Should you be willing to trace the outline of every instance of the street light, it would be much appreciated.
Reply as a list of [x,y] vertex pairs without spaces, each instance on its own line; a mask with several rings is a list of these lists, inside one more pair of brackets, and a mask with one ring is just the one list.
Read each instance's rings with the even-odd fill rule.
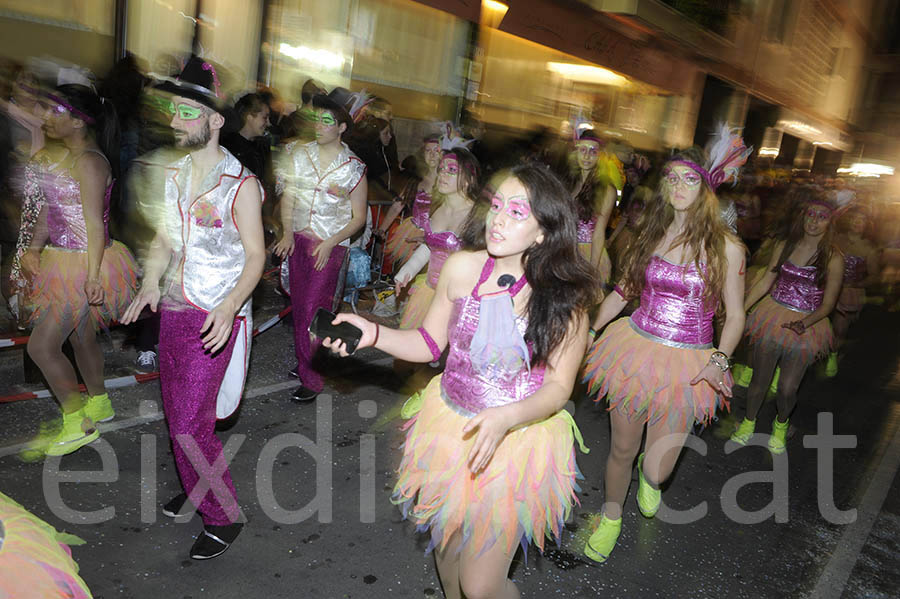
[[498,28],[509,8],[508,5],[497,0],[482,0],[481,9],[481,20],[483,25],[494,29]]

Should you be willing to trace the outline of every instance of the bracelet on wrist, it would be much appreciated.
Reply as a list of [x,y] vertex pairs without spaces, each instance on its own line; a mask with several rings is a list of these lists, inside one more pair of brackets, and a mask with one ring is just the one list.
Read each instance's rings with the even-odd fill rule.
[[731,367],[731,362],[728,356],[723,352],[719,351],[715,351],[710,355],[709,363],[714,365],[720,369],[723,373],[728,371]]
[[375,323],[375,335],[372,344],[373,349],[377,344],[379,337],[380,331],[380,327],[378,323]]

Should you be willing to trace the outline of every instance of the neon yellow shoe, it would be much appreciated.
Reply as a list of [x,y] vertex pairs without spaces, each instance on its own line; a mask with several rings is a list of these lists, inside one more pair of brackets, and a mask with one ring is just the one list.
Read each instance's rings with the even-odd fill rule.
[[35,462],[43,459],[50,444],[57,436],[61,429],[62,421],[59,417],[53,420],[40,423],[38,434],[33,438],[27,442],[26,448],[19,453],[20,460],[27,462]]
[[99,437],[99,433],[96,429],[93,422],[85,413],[84,408],[78,411],[68,414],[63,413],[62,427],[56,437],[50,441],[45,453],[51,456],[62,456],[73,452],[85,445],[94,441]]
[[733,434],[731,435],[730,440],[743,446],[745,446],[754,433],[756,421],[744,418]]
[[734,364],[732,371],[735,385],[743,387],[748,387],[752,379],[753,369],[747,365],[741,364]]
[[771,453],[778,455],[783,454],[786,450],[786,436],[789,426],[789,420],[784,422],[779,422],[777,415],[773,422],[772,432],[769,439],[768,446]]
[[776,367],[772,380],[769,387],[769,392],[773,394],[777,392],[778,383],[780,376],[780,367]]
[[587,557],[601,564],[606,561],[614,548],[621,531],[622,523],[622,519],[612,520],[603,515],[599,524],[590,537],[583,551]]
[[640,511],[644,517],[649,518],[654,517],[660,507],[661,497],[661,491],[652,487],[646,480],[643,474],[642,466],[645,455],[643,452],[639,457],[637,466],[639,478],[639,485],[637,495],[637,501]]
[[825,368],[825,375],[828,377],[833,377],[837,375],[838,371],[838,356],[837,352],[831,352],[828,357]]
[[111,404],[108,393],[94,396],[89,396],[84,407],[85,414],[95,423],[106,422],[111,421],[115,416],[115,412]]

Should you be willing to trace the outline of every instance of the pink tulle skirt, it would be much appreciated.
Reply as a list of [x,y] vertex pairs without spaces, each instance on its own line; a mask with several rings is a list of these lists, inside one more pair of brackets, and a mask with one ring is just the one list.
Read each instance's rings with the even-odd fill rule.
[[790,309],[778,303],[768,295],[747,315],[745,333],[751,346],[757,346],[776,355],[794,358],[798,357],[808,366],[832,350],[833,334],[829,319],[823,318],[800,335],[781,325],[802,319],[805,314]]
[[410,258],[412,254],[421,242],[421,239],[414,241],[409,241],[408,238],[413,235],[417,234],[421,235],[422,231],[413,224],[412,219],[409,217],[404,219],[395,227],[390,231],[384,249],[385,258],[391,261],[395,272]]
[[470,419],[453,410],[441,396],[440,375],[432,379],[423,391],[409,399],[402,415],[412,418],[404,426],[406,438],[392,501],[399,505],[403,514],[417,524],[420,531],[429,531],[431,535],[429,549],[442,548],[458,533],[467,549],[471,548],[477,554],[498,543],[511,554],[520,543],[524,547],[532,543],[542,550],[547,537],[558,539],[580,490],[575,479],[582,478],[576,464],[574,442],[581,436],[568,413],[562,411],[551,417],[507,433],[484,470],[473,475],[468,468],[467,459],[476,435],[464,437],[462,431]]
[[30,513],[6,495],[0,493],[0,525],[3,533],[0,546],[0,597],[18,598],[22,599],[31,597],[45,599],[90,599],[91,594],[86,584],[78,575],[78,566],[72,558],[67,544],[82,544],[82,540],[76,537],[57,532],[52,526]]
[[102,304],[95,306],[89,305],[84,289],[88,271],[87,252],[66,250],[48,246],[41,252],[40,271],[35,277],[30,300],[33,310],[31,320],[35,324],[49,316],[60,322],[71,318],[78,330],[106,328],[111,321],[117,320],[133,300],[137,286],[137,266],[131,252],[120,242],[114,241],[104,251],[100,267],[100,282],[104,292]]
[[[606,397],[610,410],[617,410],[630,420],[638,418],[652,425],[665,420],[672,430],[686,430],[696,422],[709,423],[719,408],[730,409],[727,399],[718,393],[704,380],[692,386],[690,382],[708,363],[713,349],[696,349],[672,347],[646,337],[632,328],[629,317],[623,317],[608,325],[599,338],[590,348],[586,357],[584,378],[590,394],[597,393],[596,402]],[[731,375],[728,371],[725,378],[731,384]]]
[[399,326],[400,329],[416,329],[421,326],[436,292],[426,282],[427,274],[421,274],[414,279],[410,286],[408,293],[409,297],[402,314]]

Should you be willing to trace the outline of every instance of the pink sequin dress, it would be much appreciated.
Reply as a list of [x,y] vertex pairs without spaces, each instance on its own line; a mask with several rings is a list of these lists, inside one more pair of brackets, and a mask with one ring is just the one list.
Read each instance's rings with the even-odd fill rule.
[[430,219],[426,211],[421,219],[425,235],[424,242],[430,250],[430,256],[426,275],[417,277],[410,286],[409,299],[401,317],[400,329],[418,328],[423,321],[432,301],[441,270],[448,257],[453,253],[461,249],[462,243],[453,231],[447,231],[435,233],[431,228]]
[[392,262],[395,273],[407,261],[421,241],[409,241],[409,237],[416,234],[421,234],[424,230],[424,223],[428,218],[431,200],[431,196],[426,191],[420,190],[416,193],[413,203],[411,215],[403,220],[389,232],[384,251],[386,259]]
[[[542,386],[545,368],[521,364],[513,370],[500,363],[477,367],[471,351],[485,300],[478,292],[493,270],[493,259],[486,260],[479,282],[470,294],[455,300],[449,322],[448,338],[449,352],[444,374],[434,377],[424,390],[410,398],[401,413],[410,420],[405,426],[406,440],[392,501],[399,505],[404,516],[417,524],[419,530],[431,532],[429,549],[442,548],[458,533],[475,555],[499,542],[509,553],[533,543],[543,550],[545,537],[558,539],[579,490],[576,479],[581,478],[575,459],[574,442],[581,437],[565,409],[544,420],[507,432],[486,468],[476,474],[471,473],[466,462],[475,437],[461,432],[472,417],[483,410],[525,400]],[[516,315],[515,326],[524,336],[528,320]],[[513,295],[525,285],[524,277],[510,290]]]
[[861,285],[868,275],[866,257],[846,254],[844,258],[845,264],[842,289],[837,301],[836,310],[845,316],[855,320],[864,306],[866,298],[866,290]]
[[787,260],[781,267],[771,292],[758,303],[747,316],[745,333],[751,346],[760,346],[774,355],[794,358],[799,357],[808,366],[830,351],[833,341],[832,327],[828,318],[823,318],[799,335],[781,325],[799,320],[819,308],[823,300],[824,290],[816,285],[816,266],[797,266]]
[[49,315],[61,322],[70,319],[78,331],[104,329],[110,321],[118,319],[132,301],[137,287],[137,266],[129,250],[120,242],[109,240],[109,226],[111,183],[106,189],[103,214],[104,246],[99,276],[104,295],[102,303],[96,306],[89,306],[84,288],[88,273],[88,236],[81,199],[80,183],[65,169],[42,172],[40,186],[46,205],[48,240],[41,253],[40,270],[35,277],[30,300],[33,305],[32,322],[37,323]]
[[[597,393],[596,402],[606,397],[610,410],[618,410],[630,419],[638,418],[653,425],[664,420],[674,430],[687,430],[696,422],[708,423],[720,407],[728,408],[727,398],[717,393],[705,380],[693,386],[689,382],[706,366],[713,351],[713,319],[716,308],[705,305],[704,297],[705,283],[694,263],[674,264],[655,254],[648,264],[639,307],[631,316],[620,318],[608,325],[589,350],[585,365],[585,379],[590,394]],[[621,293],[617,286],[615,293]]]
[[[578,248],[583,257],[590,261],[592,252],[593,238],[597,222],[597,217],[595,214],[592,218],[586,221],[579,221],[577,227]],[[605,286],[610,282],[612,271],[612,266],[610,257],[606,247],[602,251],[598,267],[598,272],[601,282]]]

